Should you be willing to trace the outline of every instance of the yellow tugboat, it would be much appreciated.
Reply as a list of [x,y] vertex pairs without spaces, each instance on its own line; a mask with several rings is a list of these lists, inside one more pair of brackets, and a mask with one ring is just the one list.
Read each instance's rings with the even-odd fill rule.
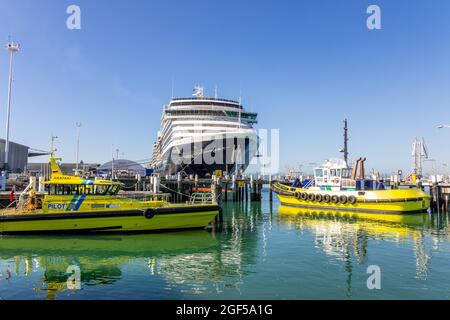
[[77,233],[94,232],[141,232],[197,228],[205,228],[219,212],[220,206],[213,204],[169,204],[166,200],[159,199],[146,201],[128,198],[118,194],[120,183],[106,180],[88,180],[75,176],[63,175],[56,161],[61,159],[50,156],[51,176],[49,181],[42,182],[48,190],[43,199],[37,198],[35,190],[29,187],[22,193],[16,208],[5,209],[0,211],[0,233],[62,233],[73,232]]
[[[391,213],[396,214],[424,212],[430,208],[430,196],[419,188],[414,187],[407,189],[395,189],[387,190],[381,181],[365,179],[364,170],[364,163],[365,159],[359,158],[352,169],[347,166],[346,161],[339,159],[332,161],[328,161],[322,166],[314,169],[314,179],[288,185],[281,183],[272,184],[272,189],[278,196],[282,205],[286,206],[304,208],[372,213]],[[356,179],[358,164],[360,168],[360,177]]]

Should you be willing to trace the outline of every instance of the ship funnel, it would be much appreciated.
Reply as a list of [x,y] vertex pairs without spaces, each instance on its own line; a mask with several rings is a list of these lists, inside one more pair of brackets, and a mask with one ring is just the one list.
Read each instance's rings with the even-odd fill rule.
[[361,158],[361,160],[359,164],[360,164],[360,178],[363,179],[365,178],[365,170],[364,163],[366,160],[366,158]]
[[356,178],[357,172],[358,167],[360,162],[362,161],[362,157],[358,158],[354,164],[352,171],[351,179],[354,180]]

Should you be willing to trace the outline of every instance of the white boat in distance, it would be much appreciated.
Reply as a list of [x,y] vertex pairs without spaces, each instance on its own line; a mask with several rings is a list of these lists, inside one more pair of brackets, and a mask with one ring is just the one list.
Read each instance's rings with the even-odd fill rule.
[[197,86],[194,90],[193,97],[174,98],[164,107],[161,122],[161,126],[153,150],[151,165],[155,173],[162,175],[174,175],[180,173],[184,175],[196,174],[200,177],[211,175],[216,170],[220,170],[225,174],[231,174],[242,173],[248,166],[258,150],[259,139],[253,126],[257,121],[257,113],[246,112],[240,102],[216,97],[205,97],[203,87]]

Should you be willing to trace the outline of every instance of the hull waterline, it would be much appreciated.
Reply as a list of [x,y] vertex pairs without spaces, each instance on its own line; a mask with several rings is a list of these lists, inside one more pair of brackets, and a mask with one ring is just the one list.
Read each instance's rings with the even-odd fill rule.
[[219,213],[220,207],[208,205],[200,206],[172,207],[164,207],[152,209],[152,215],[145,215],[146,210],[135,210],[100,212],[50,213],[42,214],[36,213],[4,215],[0,217],[0,233],[5,234],[36,233],[79,233],[106,232],[110,233],[133,232],[156,232],[200,228],[205,228],[214,218]]

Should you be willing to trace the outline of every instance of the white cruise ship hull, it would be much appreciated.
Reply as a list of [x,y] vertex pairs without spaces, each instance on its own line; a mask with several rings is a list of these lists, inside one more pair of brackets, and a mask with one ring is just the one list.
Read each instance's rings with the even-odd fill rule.
[[163,176],[168,175],[175,175],[180,172],[183,175],[196,175],[203,177],[213,173],[217,170],[230,174],[243,173],[257,153],[259,141],[256,132],[252,129],[250,130],[246,129],[238,131],[214,134],[201,134],[187,138],[177,140],[177,142],[169,145],[163,154],[162,160],[155,165],[154,172]]

